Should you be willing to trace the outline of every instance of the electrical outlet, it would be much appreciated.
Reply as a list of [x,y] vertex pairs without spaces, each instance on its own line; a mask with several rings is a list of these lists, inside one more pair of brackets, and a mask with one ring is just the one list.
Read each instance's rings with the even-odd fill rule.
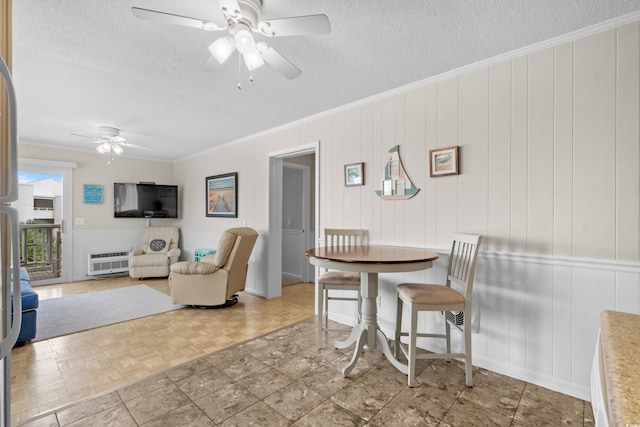
[[80,226],[85,225],[85,219],[83,218],[75,218],[75,225]]

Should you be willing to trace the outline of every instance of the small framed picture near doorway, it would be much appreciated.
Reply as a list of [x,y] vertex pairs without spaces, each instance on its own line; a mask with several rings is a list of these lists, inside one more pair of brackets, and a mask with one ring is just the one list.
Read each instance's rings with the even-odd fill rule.
[[357,163],[345,165],[345,186],[359,186],[364,185],[364,163],[360,162],[362,163]]
[[237,173],[230,173],[220,175],[210,176],[206,178],[206,217],[224,217],[237,218],[237,194],[238,188]]
[[434,149],[429,151],[430,157],[430,177],[459,174],[458,146],[451,146],[442,148]]

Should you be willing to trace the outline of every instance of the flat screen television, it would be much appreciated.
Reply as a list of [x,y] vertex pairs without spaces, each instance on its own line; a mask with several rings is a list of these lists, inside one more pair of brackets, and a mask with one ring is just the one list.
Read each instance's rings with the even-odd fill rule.
[[177,185],[163,185],[135,183],[114,183],[114,217],[119,218],[178,218],[178,189]]

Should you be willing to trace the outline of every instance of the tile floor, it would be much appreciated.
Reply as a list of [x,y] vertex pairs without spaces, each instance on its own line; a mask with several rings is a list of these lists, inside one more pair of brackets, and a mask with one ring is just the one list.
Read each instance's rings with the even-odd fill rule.
[[379,350],[366,351],[349,377],[342,377],[341,369],[350,359],[352,349],[336,350],[327,342],[320,351],[315,348],[314,322],[311,318],[266,335],[213,353],[116,390],[67,407],[22,424],[29,427],[84,426],[285,426],[289,425],[300,426],[491,426],[594,425],[591,406],[587,402],[482,369],[474,368],[474,388],[464,386],[463,363],[420,360],[417,370],[418,387],[407,388],[405,376],[392,367]]

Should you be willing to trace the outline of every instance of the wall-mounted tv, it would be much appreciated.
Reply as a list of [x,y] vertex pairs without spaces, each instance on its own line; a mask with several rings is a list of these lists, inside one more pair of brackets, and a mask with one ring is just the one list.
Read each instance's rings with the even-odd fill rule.
[[163,185],[136,183],[114,183],[114,217],[119,218],[178,218],[178,189],[177,185]]

